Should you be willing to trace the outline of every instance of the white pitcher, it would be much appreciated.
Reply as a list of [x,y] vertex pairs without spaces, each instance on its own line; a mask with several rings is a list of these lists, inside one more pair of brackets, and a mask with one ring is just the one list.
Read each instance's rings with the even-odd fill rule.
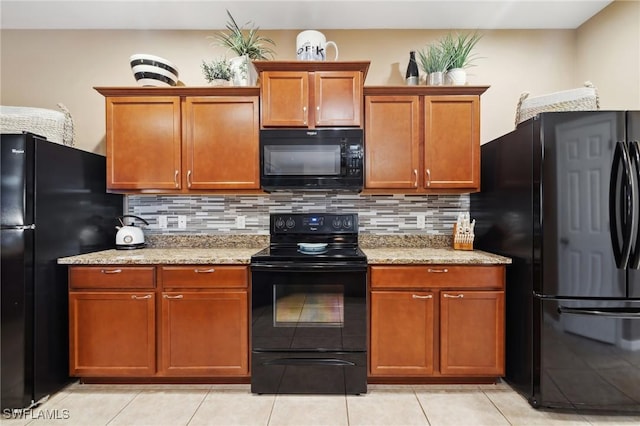
[[336,44],[331,41],[326,41],[326,38],[323,33],[313,30],[306,30],[299,33],[296,38],[297,54],[298,60],[325,61],[326,57],[326,50],[327,46],[332,45],[335,51],[334,61],[338,60],[338,49]]

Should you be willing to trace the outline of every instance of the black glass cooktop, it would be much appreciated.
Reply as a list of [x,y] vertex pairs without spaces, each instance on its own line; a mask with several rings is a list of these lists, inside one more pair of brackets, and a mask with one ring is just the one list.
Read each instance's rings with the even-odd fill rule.
[[269,247],[264,249],[252,256],[251,263],[258,262],[299,261],[303,262],[310,261],[321,261],[323,262],[338,261],[345,262],[343,261],[366,262],[366,256],[359,247],[328,246],[325,250],[314,252],[309,252],[301,250],[296,246],[289,247]]

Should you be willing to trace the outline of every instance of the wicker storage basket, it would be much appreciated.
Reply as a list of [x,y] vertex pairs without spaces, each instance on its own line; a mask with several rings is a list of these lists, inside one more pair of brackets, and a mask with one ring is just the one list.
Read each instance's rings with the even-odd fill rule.
[[6,106],[0,106],[0,133],[19,133],[25,131],[46,137],[50,141],[70,146],[74,146],[74,132],[73,121],[71,115],[64,105],[58,103],[59,111],[41,108]]
[[520,97],[516,112],[515,123],[516,127],[522,122],[542,112],[571,111],[600,110],[598,91],[590,82],[585,82],[584,87],[529,98],[529,92],[524,92]]

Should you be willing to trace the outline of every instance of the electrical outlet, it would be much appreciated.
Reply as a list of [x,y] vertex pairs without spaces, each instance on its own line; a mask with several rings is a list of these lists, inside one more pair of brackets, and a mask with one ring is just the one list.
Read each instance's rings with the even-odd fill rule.
[[246,225],[246,216],[240,215],[236,217],[236,228],[241,229],[245,229]]
[[426,225],[425,222],[425,214],[417,214],[416,217],[417,225],[417,229],[424,229]]
[[168,219],[166,215],[160,215],[158,218],[158,228],[162,229],[166,229],[168,226]]
[[178,229],[180,229],[182,230],[187,228],[187,220],[185,215],[178,215]]

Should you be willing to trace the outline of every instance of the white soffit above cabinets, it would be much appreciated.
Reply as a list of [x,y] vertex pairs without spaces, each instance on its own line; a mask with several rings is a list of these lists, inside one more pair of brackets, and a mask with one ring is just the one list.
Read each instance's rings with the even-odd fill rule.
[[199,30],[224,29],[227,20],[226,9],[230,11],[240,26],[250,20],[262,29],[454,29],[575,29],[610,4],[612,0],[414,0],[369,1],[363,0],[324,1],[310,0],[286,1],[262,0],[109,0],[0,0],[0,25],[2,29],[92,29]]

